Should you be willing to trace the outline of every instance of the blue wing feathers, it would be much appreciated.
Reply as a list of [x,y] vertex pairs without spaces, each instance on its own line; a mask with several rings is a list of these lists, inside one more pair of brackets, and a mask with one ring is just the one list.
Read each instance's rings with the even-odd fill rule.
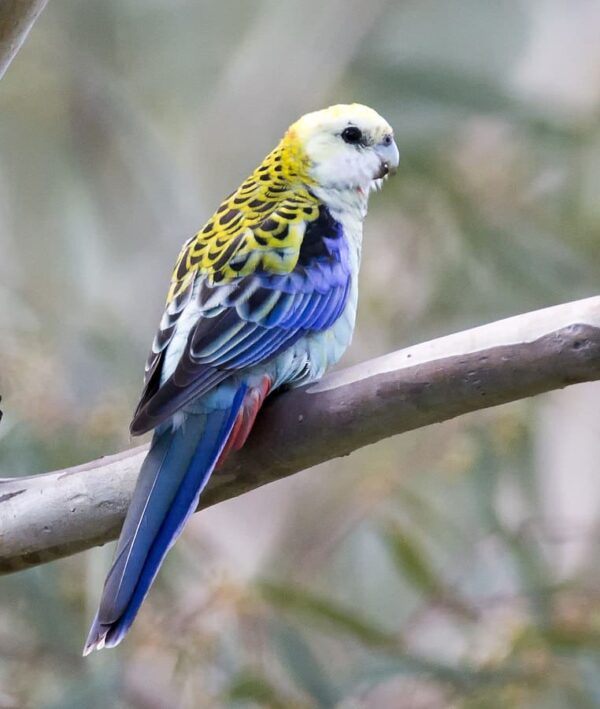
[[308,327],[319,331],[327,327],[336,303],[339,289],[337,287],[331,289],[327,295],[323,298],[322,304],[311,313],[311,316],[307,324]]
[[257,272],[228,284],[211,284],[204,279],[198,296],[203,313],[190,333],[187,345],[173,374],[155,390],[149,389],[147,396],[141,400],[131,426],[132,433],[139,434],[159,424],[194,399],[201,396],[239,370],[270,359],[295,342],[303,334],[330,328],[341,313],[347,300],[351,278],[348,246],[335,222],[325,219],[322,224],[325,232],[318,241],[319,229],[316,225],[311,229],[306,250],[301,249],[298,266],[292,273],[284,274]]
[[228,329],[224,329],[219,335],[207,341],[205,337],[201,348],[192,342],[193,354],[194,358],[202,358],[210,361],[210,356],[215,355],[218,357],[232,347],[241,338],[245,338],[256,326],[238,319]]
[[263,328],[257,325],[256,329],[251,330],[245,338],[241,339],[219,357],[215,357],[211,362],[212,366],[218,367],[231,368],[236,368],[241,356],[249,350],[253,348],[255,344],[263,339],[265,334]]
[[264,318],[263,325],[268,328],[280,325],[284,322],[294,308],[295,300],[294,294],[280,293],[280,296],[269,314]]
[[297,333],[275,329],[267,332],[269,333],[250,350],[245,352],[243,357],[241,357],[234,363],[236,367],[251,367],[274,356],[281,349],[282,345],[289,347],[296,338]]

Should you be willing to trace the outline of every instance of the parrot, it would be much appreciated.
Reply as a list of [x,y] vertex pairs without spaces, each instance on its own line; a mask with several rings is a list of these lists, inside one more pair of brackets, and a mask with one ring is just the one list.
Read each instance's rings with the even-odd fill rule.
[[234,193],[225,199],[202,229],[183,245],[174,268],[162,317],[146,364],[143,390],[130,426],[132,436],[154,431],[150,446],[142,465],[83,654],[119,644],[130,628],[169,549],[181,533],[213,471],[233,452],[243,447],[265,398],[278,390],[314,382],[342,357],[352,338],[356,317],[363,225],[370,196],[399,165],[399,153],[391,126],[372,108],[356,103],[338,105],[305,114],[289,127],[280,142]]

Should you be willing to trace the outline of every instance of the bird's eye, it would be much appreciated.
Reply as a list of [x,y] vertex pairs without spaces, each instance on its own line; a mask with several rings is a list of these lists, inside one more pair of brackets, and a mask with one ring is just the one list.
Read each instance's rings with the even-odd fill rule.
[[358,127],[354,126],[349,126],[343,130],[341,134],[342,139],[347,143],[352,144],[358,144],[362,140],[363,136],[361,131]]
[[383,143],[386,147],[387,146],[391,145],[392,141],[392,137],[389,133],[384,136]]

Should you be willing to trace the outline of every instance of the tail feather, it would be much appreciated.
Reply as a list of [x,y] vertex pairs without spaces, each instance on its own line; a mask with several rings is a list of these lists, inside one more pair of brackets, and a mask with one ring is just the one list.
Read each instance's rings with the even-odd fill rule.
[[236,392],[230,407],[203,415],[188,415],[182,426],[155,434],[149,453],[144,461],[118,544],[113,565],[106,580],[99,609],[91,628],[84,650],[84,656],[94,650],[117,645],[128,631],[168,551],[181,532],[186,521],[196,508],[199,497],[227,443],[243,403],[247,387],[241,386]]

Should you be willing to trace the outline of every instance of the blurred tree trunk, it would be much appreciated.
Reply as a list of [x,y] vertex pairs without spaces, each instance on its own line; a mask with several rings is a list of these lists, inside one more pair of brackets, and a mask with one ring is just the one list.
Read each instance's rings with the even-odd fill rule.
[[597,493],[600,455],[600,420],[598,416],[598,403],[600,399],[600,383],[592,383],[554,392],[545,399],[538,413],[535,432],[535,462],[537,482],[542,504],[542,523],[557,579],[569,578],[588,567],[595,553],[594,538],[596,534],[600,504]]
[[1,0],[0,5],[0,80],[4,74],[18,51],[24,42],[33,24],[46,5],[47,0]]

